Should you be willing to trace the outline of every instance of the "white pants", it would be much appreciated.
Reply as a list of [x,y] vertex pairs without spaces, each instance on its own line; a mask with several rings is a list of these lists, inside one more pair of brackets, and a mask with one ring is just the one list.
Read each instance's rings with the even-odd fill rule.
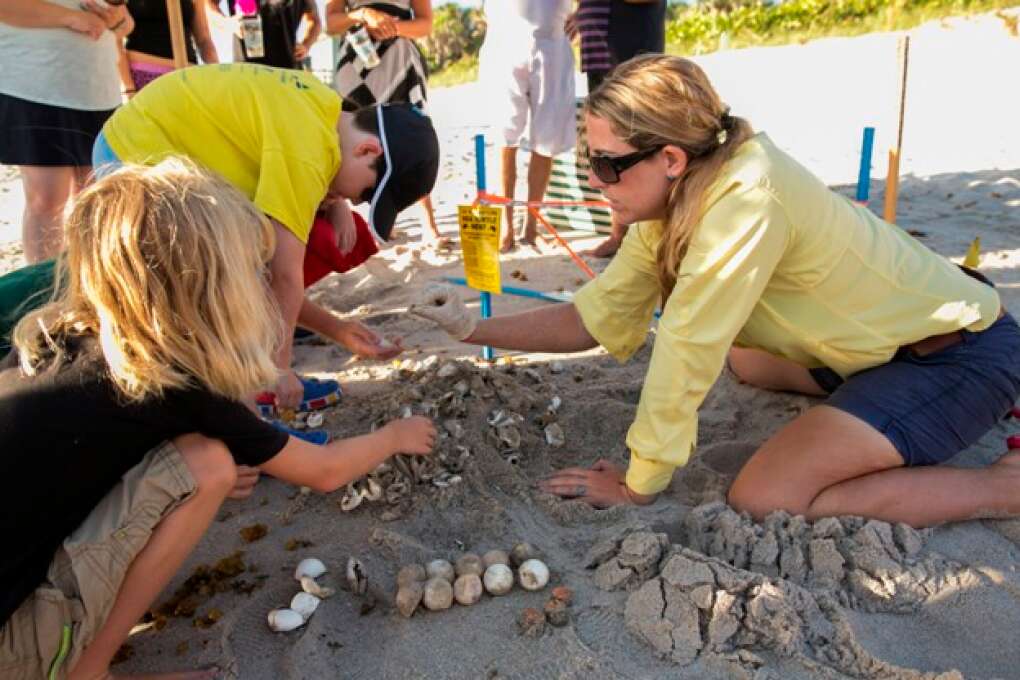
[[503,135],[506,146],[518,146],[526,135],[529,149],[545,156],[553,156],[574,147],[576,137],[574,59],[569,40],[565,37],[547,39],[528,37],[512,38],[500,34],[497,27],[489,35],[480,51],[479,79],[486,92],[486,101],[491,103],[491,122]]

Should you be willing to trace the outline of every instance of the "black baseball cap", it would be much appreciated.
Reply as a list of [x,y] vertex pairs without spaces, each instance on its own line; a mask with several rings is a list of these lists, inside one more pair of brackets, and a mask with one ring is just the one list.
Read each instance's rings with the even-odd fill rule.
[[398,213],[430,193],[436,181],[439,165],[439,145],[436,133],[431,121],[421,109],[407,104],[384,104],[378,106],[376,111],[380,139],[383,150],[383,163],[370,203],[369,224],[376,239],[382,242],[389,240]]

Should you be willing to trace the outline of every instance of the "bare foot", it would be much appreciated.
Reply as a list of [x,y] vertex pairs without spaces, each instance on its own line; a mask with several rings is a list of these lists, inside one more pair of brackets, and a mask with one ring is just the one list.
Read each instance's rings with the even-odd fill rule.
[[584,252],[582,254],[593,257],[602,258],[608,258],[613,256],[618,250],[620,245],[620,241],[609,237],[603,241],[594,248]]
[[1020,449],[1012,449],[1005,454],[992,464],[992,466],[1002,466],[1002,472],[1008,472],[1020,475]]
[[516,247],[514,239],[511,236],[511,238],[503,240],[500,246],[500,253],[508,253],[514,251]]
[[1003,498],[1008,499],[1005,505],[993,511],[983,511],[979,518],[990,518],[1015,519],[1020,517],[1020,496],[1017,496],[1016,491],[1020,486],[1020,449],[1011,449],[986,469],[990,484],[1001,485],[1000,494]]

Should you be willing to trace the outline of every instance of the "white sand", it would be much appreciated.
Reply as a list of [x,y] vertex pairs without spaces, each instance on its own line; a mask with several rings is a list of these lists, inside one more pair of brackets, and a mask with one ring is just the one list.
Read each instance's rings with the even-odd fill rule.
[[[525,357],[542,382],[516,372],[504,398],[534,401],[537,415],[554,393],[565,401],[558,418],[568,437],[563,449],[550,449],[534,422],[525,423],[520,466],[510,466],[486,437],[486,416],[501,400],[471,392],[460,416],[470,450],[462,484],[443,490],[418,485],[397,512],[381,501],[344,515],[336,505],[342,494],[306,496],[275,480],[263,480],[247,502],[229,502],[174,587],[196,568],[243,549],[248,571],[237,577],[258,586],[251,595],[223,592],[197,600],[199,616],[216,607],[224,617],[207,630],[194,627],[188,618],[172,618],[163,630],[140,633],[129,642],[134,655],[117,670],[169,670],[216,663],[237,678],[646,678],[672,676],[718,678],[913,677],[957,670],[967,678],[1017,678],[1020,578],[1016,574],[1020,521],[960,523],[922,535],[919,545],[900,531],[895,543],[882,543],[885,529],[848,524],[841,554],[849,566],[820,581],[819,570],[838,562],[833,553],[797,564],[809,544],[802,527],[782,527],[778,561],[771,567],[738,557],[758,545],[747,524],[733,519],[700,521],[690,507],[719,499],[743,461],[767,436],[813,403],[807,398],[767,393],[721,378],[702,408],[701,443],[695,458],[654,506],[596,511],[576,502],[560,502],[537,492],[533,483],[558,466],[590,463],[601,455],[625,464],[624,434],[633,415],[651,344],[623,367],[600,351],[562,358],[564,373],[549,372],[549,357]],[[1015,86],[1020,40],[1008,33],[1002,20],[992,16],[927,25],[913,32],[899,219],[900,226],[925,232],[923,243],[958,261],[975,235],[982,241],[981,270],[995,281],[1009,309],[1020,312],[1020,93]],[[896,131],[896,38],[890,34],[787,47],[733,51],[700,58],[734,112],[747,117],[832,185],[854,182],[862,125],[877,125],[872,205],[880,210],[886,150]],[[548,594],[523,592],[405,620],[391,609],[395,574],[401,563],[511,546],[525,539],[544,551],[555,582],[575,589],[572,624],[532,639],[518,635],[515,621],[523,607],[541,607]],[[405,339],[414,366],[437,351],[444,360],[476,353],[403,314],[411,289],[430,279],[461,274],[458,253],[419,249],[414,227],[407,241],[382,253],[386,267],[328,278],[314,293],[338,311]],[[458,380],[429,377],[415,397],[409,390],[420,371],[401,374],[389,363],[355,362],[341,349],[315,344],[298,347],[298,369],[343,380],[348,396],[327,414],[327,426],[337,435],[355,434],[407,404],[439,398]],[[492,131],[482,123],[488,106],[475,84],[435,92],[431,103],[445,150],[436,200],[444,232],[455,233],[455,204],[473,196],[472,134],[489,134],[490,185],[497,179]],[[288,634],[270,634],[264,615],[298,591],[290,572],[303,555],[317,555],[332,568],[323,581],[337,584],[350,554],[363,560],[379,602],[374,611],[359,617],[359,601],[346,591],[323,603],[306,627]],[[663,554],[638,556],[633,587],[661,573],[664,584],[603,591],[584,559],[598,540],[621,538],[635,527],[665,533]],[[560,250],[547,246],[540,254],[519,250],[504,261],[504,281],[548,291],[577,289],[584,277]],[[0,272],[18,265],[21,191],[13,169],[0,171]],[[674,586],[666,553],[679,551],[679,543],[694,549],[682,573],[701,573],[695,563],[713,565],[713,604],[691,628],[701,582]],[[953,463],[979,466],[995,460],[1020,423],[1005,421]],[[667,618],[672,661],[663,660],[655,590],[670,594]],[[237,531],[259,521],[269,528],[266,538],[246,546]],[[497,315],[542,303],[503,296],[494,302]],[[579,232],[568,236],[578,250],[597,239]],[[298,537],[315,545],[287,552],[285,542]],[[528,281],[509,279],[515,269]]]

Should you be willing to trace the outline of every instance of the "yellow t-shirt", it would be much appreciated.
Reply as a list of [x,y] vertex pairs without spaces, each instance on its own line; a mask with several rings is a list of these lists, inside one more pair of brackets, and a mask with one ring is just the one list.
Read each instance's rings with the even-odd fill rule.
[[150,164],[170,154],[186,156],[200,165],[218,173],[253,201],[262,211],[280,222],[306,243],[314,215],[341,163],[337,125],[341,107],[339,96],[310,73],[251,64],[226,64],[192,67],[166,74],[141,90],[132,100],[115,112],[102,130],[112,150],[121,161]]
[[[676,467],[686,463],[697,441],[697,410],[722,369],[731,344],[760,349],[810,367],[827,366],[844,377],[889,361],[899,347],[929,336],[966,328],[977,332],[993,324],[1001,306],[995,290],[965,275],[953,263],[923,246],[910,235],[835,193],[760,133],[741,145],[710,192],[704,215],[694,231],[673,291],[665,303],[635,419],[626,438],[632,455],[626,481],[632,490],[650,495],[666,488]],[[607,270],[580,290],[573,300],[589,333],[615,357],[623,362],[643,344],[660,296],[655,264],[662,223],[649,222],[633,225]]]

